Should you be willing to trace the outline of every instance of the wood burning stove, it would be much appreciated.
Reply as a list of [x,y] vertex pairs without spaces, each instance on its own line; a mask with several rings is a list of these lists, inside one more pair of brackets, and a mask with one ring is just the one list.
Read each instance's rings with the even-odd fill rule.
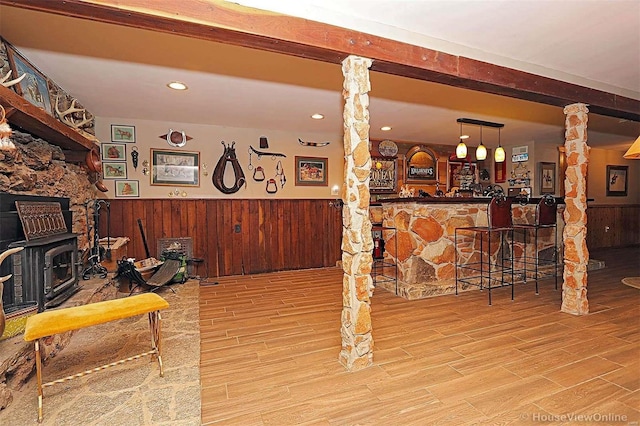
[[[78,290],[79,272],[77,234],[67,232],[71,227],[71,214],[68,198],[27,196],[12,194],[0,193],[0,252],[6,248],[25,247],[22,251],[11,256],[1,267],[0,275],[13,274],[12,278],[6,282],[2,296],[5,312],[11,312],[13,308],[18,308],[28,303],[37,302],[39,312],[59,305]],[[59,217],[48,213],[52,203],[59,203]],[[29,203],[26,212],[22,212],[23,218],[16,207],[16,203]],[[35,216],[24,216],[33,210]],[[38,237],[28,238],[30,233]]]

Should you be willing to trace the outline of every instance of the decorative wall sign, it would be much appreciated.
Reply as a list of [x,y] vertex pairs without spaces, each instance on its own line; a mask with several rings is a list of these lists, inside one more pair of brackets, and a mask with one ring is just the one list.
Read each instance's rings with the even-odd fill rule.
[[328,158],[306,157],[295,156],[296,178],[295,186],[328,186]]
[[135,131],[135,127],[128,125],[111,125],[111,141],[114,142],[128,143],[132,143],[136,142]]
[[370,175],[370,192],[375,193],[393,193],[397,192],[397,164],[396,159],[380,157],[372,157],[372,165]]
[[151,185],[191,186],[199,186],[199,152],[176,151],[151,149]]
[[628,188],[628,166],[619,166],[607,165],[606,170],[607,181],[606,186],[606,196],[627,196]]
[[437,156],[434,150],[423,145],[416,145],[408,150],[406,156],[406,182],[423,183],[434,183],[437,179]]
[[555,194],[556,170],[556,164],[551,162],[539,162],[539,176],[540,194]]
[[398,151],[398,147],[396,143],[390,140],[386,139],[386,140],[381,141],[378,146],[378,150],[383,157],[394,157],[397,155]]
[[124,144],[119,144],[103,143],[101,146],[102,160],[109,161],[126,161],[126,148]]
[[139,197],[139,181],[135,180],[115,180],[115,193],[116,197]]

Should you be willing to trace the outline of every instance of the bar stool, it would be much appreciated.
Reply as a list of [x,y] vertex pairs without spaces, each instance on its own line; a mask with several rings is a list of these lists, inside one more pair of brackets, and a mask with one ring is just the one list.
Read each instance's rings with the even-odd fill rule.
[[[494,196],[488,206],[488,226],[459,227],[455,229],[454,235],[456,275],[456,294],[457,296],[459,283],[476,286],[481,289],[488,288],[489,305],[492,305],[491,290],[496,287],[511,286],[511,299],[514,300],[514,274],[512,248],[508,243],[513,241],[514,228],[512,222],[512,200],[502,193]],[[459,244],[467,243],[472,245],[465,263],[460,263],[460,252],[458,248],[459,241],[458,234],[464,238]],[[479,260],[474,260],[474,250],[477,234],[479,234],[480,245]],[[493,243],[496,233],[499,242],[497,246]],[[473,233],[471,240],[463,234]],[[511,280],[504,279],[510,275]]]
[[[524,271],[524,282],[527,283],[528,273],[528,266],[532,267],[533,271],[533,278],[535,281],[535,294],[539,294],[538,278],[554,276],[555,281],[555,288],[557,291],[558,285],[558,275],[557,220],[557,202],[554,196],[547,194],[542,197],[536,205],[535,218],[534,223],[530,224],[515,224],[514,229],[522,231],[523,237],[523,248],[522,263]],[[553,233],[553,245],[546,248],[554,247],[552,256],[541,257],[541,252],[545,250],[540,250],[538,245],[539,237],[539,230],[548,229]],[[527,236],[532,232],[533,234],[533,247],[527,255]],[[548,272],[551,267],[553,272]],[[539,271],[542,266],[543,271]]]

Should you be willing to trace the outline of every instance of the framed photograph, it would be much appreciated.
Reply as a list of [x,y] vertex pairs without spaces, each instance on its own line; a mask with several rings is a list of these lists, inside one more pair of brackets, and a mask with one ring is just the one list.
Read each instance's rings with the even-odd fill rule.
[[132,143],[136,142],[135,133],[135,127],[130,125],[111,125],[111,142],[128,143]]
[[126,145],[122,144],[101,143],[102,160],[107,161],[126,161]]
[[139,197],[139,181],[135,180],[115,180],[115,197]]
[[103,176],[104,179],[127,179],[127,167],[126,162],[102,162]]
[[48,82],[45,76],[41,73],[27,60],[15,50],[13,46],[7,43],[7,52],[11,65],[13,71],[12,78],[16,78],[24,74],[25,76],[20,82],[12,86],[18,94],[35,106],[43,109],[48,113],[53,116],[53,112],[49,94]]
[[552,162],[540,162],[538,167],[540,194],[555,194],[556,178],[556,164]]
[[619,166],[607,165],[606,170],[607,179],[606,188],[606,196],[627,196],[628,186],[628,166]]
[[306,157],[295,156],[296,181],[295,186],[328,186],[328,158]]
[[372,166],[370,174],[370,192],[375,193],[393,193],[397,192],[397,162],[395,158],[372,157]]
[[151,179],[151,185],[188,186],[199,186],[199,152],[178,151],[157,149],[151,148],[151,164],[152,168]]

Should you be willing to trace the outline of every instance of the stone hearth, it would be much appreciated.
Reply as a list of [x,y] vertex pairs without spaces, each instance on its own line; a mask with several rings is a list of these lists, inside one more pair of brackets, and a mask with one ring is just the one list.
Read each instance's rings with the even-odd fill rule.
[[[2,410],[12,402],[12,390],[18,390],[24,385],[35,370],[35,363],[33,342],[25,342],[22,333],[13,337],[0,341],[0,425],[2,416]],[[117,286],[110,283],[108,279],[93,279],[80,282],[81,290],[63,303],[62,307],[72,307],[116,298]],[[41,339],[41,351],[45,360],[53,357],[69,344],[73,335],[76,331],[66,333]]]

